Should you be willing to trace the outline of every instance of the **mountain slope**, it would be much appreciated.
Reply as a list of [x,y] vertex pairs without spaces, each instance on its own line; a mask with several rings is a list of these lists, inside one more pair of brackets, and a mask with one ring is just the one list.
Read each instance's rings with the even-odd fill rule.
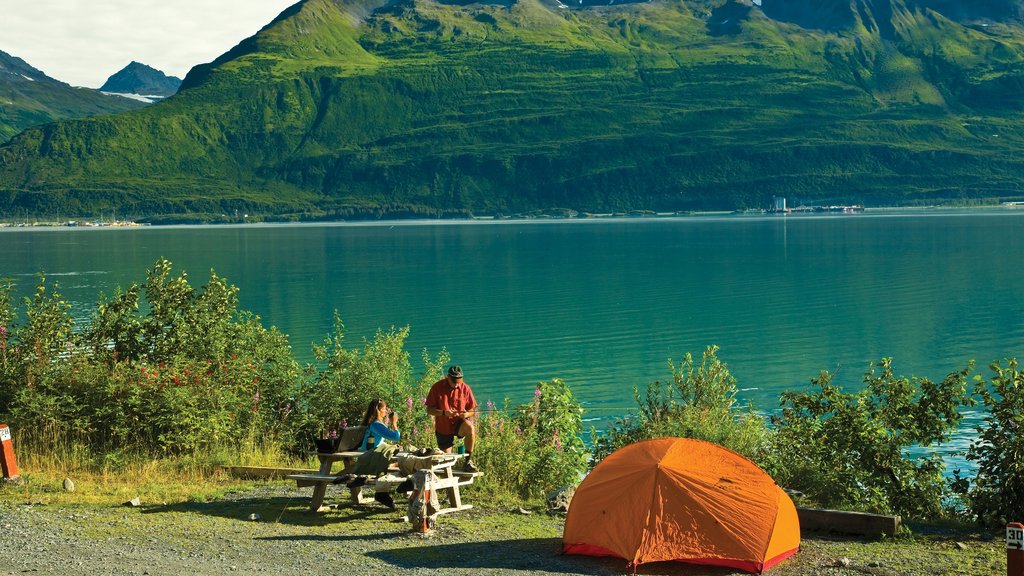
[[166,74],[147,65],[134,61],[110,77],[99,90],[102,92],[146,96],[167,97],[176,93],[181,84],[181,79]]
[[0,142],[4,142],[25,128],[65,118],[75,118],[99,114],[114,113],[137,108],[143,104],[119,97],[104,95],[97,91],[85,88],[75,88],[47,76],[21,59],[0,51]]
[[248,212],[309,218],[391,214],[517,213],[555,208],[592,211],[716,209],[767,206],[773,194],[814,201],[884,204],[1015,197],[1024,193],[1020,90],[1024,74],[1024,56],[1015,4],[890,0],[761,1],[688,0],[570,9],[537,0],[464,4],[418,0],[304,0],[221,58],[190,71],[177,95],[152,106],[115,117],[70,121],[29,130],[0,149],[0,211],[61,209],[63,213],[109,210],[138,215]]

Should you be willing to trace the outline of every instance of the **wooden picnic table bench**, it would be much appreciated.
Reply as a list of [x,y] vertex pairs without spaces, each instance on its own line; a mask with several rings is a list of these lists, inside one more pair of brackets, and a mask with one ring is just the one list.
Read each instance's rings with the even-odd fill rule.
[[[330,453],[314,453],[320,461],[320,467],[317,473],[289,474],[286,478],[295,480],[298,487],[313,487],[310,510],[316,512],[330,509],[323,504],[328,486],[333,485],[342,474],[350,473],[362,451],[347,451]],[[460,488],[473,483],[476,477],[483,475],[479,472],[474,473],[454,471],[455,465],[462,454],[441,454],[429,456],[434,462],[429,469],[438,477],[438,481],[432,484],[431,489],[447,496],[448,507],[437,511],[437,515],[470,509],[472,505],[462,503]],[[387,482],[389,486],[407,477],[399,474],[397,470],[389,469],[388,473],[379,478],[368,479],[366,483],[354,488],[349,488],[343,483],[338,485],[350,490],[350,499],[353,504],[363,504],[362,491],[366,488],[376,488],[378,482]],[[342,462],[342,469],[337,475],[331,472],[335,462]],[[391,459],[394,464],[400,456],[408,456],[408,453],[398,453]]]

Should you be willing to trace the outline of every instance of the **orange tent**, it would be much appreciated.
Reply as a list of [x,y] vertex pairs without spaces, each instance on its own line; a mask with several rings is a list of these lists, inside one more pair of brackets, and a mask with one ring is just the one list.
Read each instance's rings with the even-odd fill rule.
[[563,549],[564,553],[622,557],[635,566],[643,563],[670,560],[727,567],[760,573],[795,553],[800,543],[799,523],[793,502],[768,474],[741,455],[715,444],[698,440],[678,438],[662,438],[641,442],[619,449],[597,465],[581,484],[572,499],[564,528]]

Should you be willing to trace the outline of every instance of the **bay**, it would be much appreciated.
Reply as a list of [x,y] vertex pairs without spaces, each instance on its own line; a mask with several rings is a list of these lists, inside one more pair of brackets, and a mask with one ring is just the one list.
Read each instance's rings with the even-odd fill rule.
[[767,413],[777,409],[780,391],[803,389],[821,369],[835,372],[840,385],[857,387],[870,361],[892,355],[897,373],[940,379],[975,358],[984,375],[992,360],[1024,356],[1024,211],[988,211],[874,212],[849,216],[743,216],[535,221],[413,222],[71,229],[0,228],[0,276],[15,279],[19,297],[30,294],[38,272],[57,282],[81,321],[86,321],[100,294],[143,280],[156,258],[166,257],[198,287],[208,279],[211,269],[240,288],[240,306],[287,333],[298,359],[311,361],[311,345],[329,334],[335,309],[346,323],[348,348],[358,345],[378,328],[411,326],[408,348],[417,367],[421,349],[435,353],[444,347],[463,368],[480,401],[527,401],[537,381],[562,377],[586,407],[588,420],[599,426],[633,409],[632,388],[671,378],[668,362],[715,344],[739,382],[742,400]]

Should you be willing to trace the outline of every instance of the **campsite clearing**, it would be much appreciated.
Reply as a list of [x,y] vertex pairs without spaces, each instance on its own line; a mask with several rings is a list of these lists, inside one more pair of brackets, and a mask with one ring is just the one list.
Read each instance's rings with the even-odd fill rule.
[[[458,515],[446,516],[429,537],[411,533],[399,514],[375,505],[342,508],[314,515],[308,511],[309,489],[296,489],[294,482],[276,481],[263,484],[248,484],[242,489],[203,501],[162,504],[148,501],[141,492],[142,507],[76,504],[65,495],[20,488],[0,488],[0,542],[6,559],[0,566],[0,576],[62,574],[165,575],[185,573],[218,576],[245,574],[303,575],[316,574],[370,575],[485,574],[490,576],[561,575],[616,575],[629,573],[620,559],[560,555],[563,519],[534,508],[529,515],[482,505]],[[982,535],[931,530],[926,535],[873,542],[805,536],[801,551],[767,573],[772,575],[792,576],[1005,574],[1005,550],[1001,532]],[[642,566],[637,573],[666,575],[729,574],[734,573],[667,562]]]

